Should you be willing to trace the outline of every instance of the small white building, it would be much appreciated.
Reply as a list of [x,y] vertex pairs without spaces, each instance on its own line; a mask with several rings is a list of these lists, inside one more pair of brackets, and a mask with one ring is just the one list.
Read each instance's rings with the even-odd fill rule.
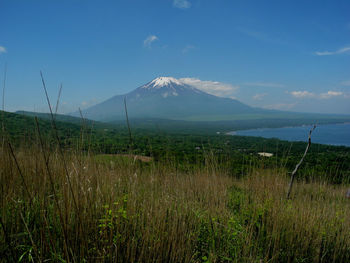
[[273,155],[273,153],[262,152],[258,152],[258,155],[265,157],[272,157]]

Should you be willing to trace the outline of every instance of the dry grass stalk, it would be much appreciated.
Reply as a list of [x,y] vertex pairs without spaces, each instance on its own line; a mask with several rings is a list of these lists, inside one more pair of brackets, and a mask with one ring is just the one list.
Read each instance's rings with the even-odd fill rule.
[[[85,231],[79,231],[79,221],[65,176],[65,172],[58,149],[51,152],[52,157],[48,168],[44,158],[40,160],[32,157],[39,154],[39,149],[18,149],[16,156],[26,179],[31,182],[29,189],[35,196],[35,202],[26,210],[11,207],[12,200],[22,200],[26,203],[30,198],[23,192],[18,190],[21,179],[19,173],[14,173],[2,195],[5,201],[1,210],[3,223],[8,233],[10,244],[26,243],[32,247],[34,243],[43,260],[48,259],[54,260],[53,255],[58,255],[67,260],[97,262],[105,261],[122,262],[196,262],[203,261],[201,257],[206,256],[210,262],[222,262],[224,257],[231,257],[233,262],[246,261],[280,262],[307,259],[312,262],[325,261],[343,261],[349,258],[350,244],[350,223],[347,219],[350,215],[350,204],[343,194],[347,186],[332,186],[321,182],[315,183],[295,182],[295,191],[293,200],[285,201],[285,186],[288,179],[284,171],[252,168],[251,175],[242,179],[235,179],[218,171],[217,165],[212,161],[208,160],[207,164],[214,166],[194,170],[188,173],[178,172],[174,163],[155,163],[143,164],[117,156],[113,160],[88,156],[81,157],[82,164],[86,169],[78,169],[79,163],[76,154],[64,152],[71,175],[73,190],[84,226]],[[9,173],[17,168],[2,160],[1,166]],[[20,239],[15,233],[30,232],[33,242],[29,239]],[[21,218],[21,212],[24,218],[29,217],[27,225],[28,232]],[[38,229],[46,229],[46,235],[39,234]],[[69,253],[65,251],[65,243],[69,245]],[[60,219],[60,210],[64,219]]]
[[51,122],[54,133],[58,146],[58,148],[65,171],[67,182],[72,195],[72,199],[76,210],[79,221],[80,227],[82,226],[81,220],[80,219],[80,215],[79,208],[76,201],[76,198],[73,191],[69,173],[67,167],[65,156],[61,147],[61,143],[60,139],[58,135],[58,128],[57,130],[55,119],[53,114],[51,105],[43,75],[41,71],[40,70],[40,74],[43,86],[49,109],[50,110]]
[[133,145],[131,130],[129,120],[128,113],[127,109],[126,98],[124,98],[124,103],[126,118],[127,125],[128,129],[129,137],[129,146],[132,151],[132,143]]

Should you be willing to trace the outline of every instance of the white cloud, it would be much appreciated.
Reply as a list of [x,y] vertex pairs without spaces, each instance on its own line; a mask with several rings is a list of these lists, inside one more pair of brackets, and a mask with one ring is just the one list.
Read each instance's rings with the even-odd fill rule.
[[350,86],[350,80],[346,81],[344,81],[340,83],[340,85],[345,86]]
[[153,42],[159,39],[158,38],[156,35],[149,35],[144,41],[144,46],[150,48]]
[[263,82],[248,82],[250,83],[245,83],[242,85],[249,86],[261,87],[278,88],[282,88],[286,86],[284,85],[279,83]]
[[185,0],[174,0],[173,2],[173,6],[177,8],[183,9],[187,9],[191,7],[191,3],[189,1]]
[[0,54],[5,53],[7,52],[6,48],[2,46],[0,46]]
[[315,97],[315,94],[308,91],[293,91],[288,93],[297,98],[310,98]]
[[343,94],[343,92],[333,91],[329,91],[326,93],[321,93],[319,96],[320,99],[328,99],[333,97],[342,96]]
[[344,96],[344,93],[339,91],[331,91],[330,89],[330,91],[323,93],[317,94],[307,91],[297,91],[287,92],[290,94],[294,97],[297,98],[310,98],[325,99],[329,99],[335,97]]
[[346,47],[339,49],[335,51],[318,51],[314,53],[319,56],[333,55],[346,53],[350,53],[350,46]]
[[262,100],[267,94],[268,93],[263,93],[261,94],[255,94],[253,97],[254,100]]
[[239,90],[239,86],[235,86],[227,83],[225,83],[214,81],[203,81],[199,79],[195,78],[180,78],[182,79],[178,79],[183,83],[192,86],[207,93],[217,96],[222,97],[227,97],[235,99],[234,94]]
[[266,105],[262,107],[268,109],[281,110],[289,110],[293,108],[298,104],[296,103],[289,103],[291,104],[285,103],[278,103],[280,104],[276,104]]
[[187,45],[187,46],[183,48],[182,53],[186,53],[195,48],[195,46],[191,45]]

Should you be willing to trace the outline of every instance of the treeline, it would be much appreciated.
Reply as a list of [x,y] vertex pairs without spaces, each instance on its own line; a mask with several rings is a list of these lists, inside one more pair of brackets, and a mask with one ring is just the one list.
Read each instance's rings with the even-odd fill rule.
[[[98,154],[120,154],[129,153],[153,157],[155,161],[172,161],[176,163],[179,169],[187,170],[192,169],[196,166],[205,166],[208,155],[211,155],[222,169],[229,172],[232,176],[241,177],[248,173],[252,168],[257,166],[268,169],[276,166],[291,171],[300,159],[306,147],[306,143],[300,142],[288,142],[275,139],[269,139],[253,137],[231,136],[223,134],[189,133],[178,133],[159,127],[136,126],[132,121],[131,139],[125,124],[115,126],[87,121],[80,119],[81,123],[78,123],[79,118],[74,118],[76,123],[55,121],[61,144],[66,150],[92,151]],[[322,178],[332,183],[350,182],[350,148],[346,147],[312,144],[309,152],[299,172],[299,178],[311,180]],[[33,116],[26,116],[10,113],[4,113],[4,124],[8,138],[14,146],[23,146],[38,143],[38,126],[46,142],[56,145],[53,128],[50,120],[39,118],[37,124]],[[266,152],[273,153],[273,157],[268,158],[259,156],[257,152]]]

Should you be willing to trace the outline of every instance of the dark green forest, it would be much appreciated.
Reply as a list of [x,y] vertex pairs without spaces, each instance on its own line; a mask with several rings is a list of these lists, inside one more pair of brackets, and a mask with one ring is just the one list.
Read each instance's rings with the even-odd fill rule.
[[[211,156],[216,159],[220,169],[227,171],[233,176],[240,177],[250,172],[253,167],[268,169],[274,167],[278,167],[292,171],[304,152],[306,146],[306,142],[289,142],[276,139],[267,139],[255,137],[233,136],[224,134],[225,129],[229,130],[250,128],[262,124],[258,121],[246,121],[236,122],[236,126],[223,126],[221,131],[217,132],[219,125],[200,123],[196,127],[194,122],[143,120],[131,120],[131,137],[128,131],[126,122],[122,122],[111,124],[102,123],[58,114],[55,118],[55,123],[62,146],[68,150],[91,151],[97,154],[133,154],[153,157],[154,161],[171,161],[177,164],[178,169],[187,170],[205,166],[206,157]],[[329,183],[346,183],[350,181],[350,151],[349,147],[312,144],[307,156],[298,174],[300,178],[310,180],[326,179]],[[37,126],[34,116],[3,112],[4,124],[8,139],[13,145],[18,147],[29,144],[38,143],[38,125],[42,136],[54,146],[56,142],[53,135],[54,131],[49,114],[39,114]],[[265,121],[265,127],[282,126],[283,122],[270,120],[270,123]],[[270,158],[259,156],[257,152],[268,152],[274,154]],[[302,120],[295,120],[296,124]]]

